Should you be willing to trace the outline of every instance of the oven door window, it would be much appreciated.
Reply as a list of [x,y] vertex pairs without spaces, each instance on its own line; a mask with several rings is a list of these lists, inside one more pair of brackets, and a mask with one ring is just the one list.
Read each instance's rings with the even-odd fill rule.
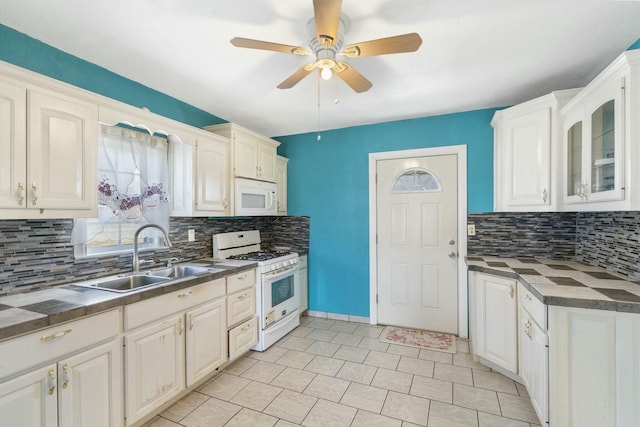
[[294,297],[294,275],[290,275],[278,280],[271,283],[271,299],[272,307],[275,307],[284,302]]

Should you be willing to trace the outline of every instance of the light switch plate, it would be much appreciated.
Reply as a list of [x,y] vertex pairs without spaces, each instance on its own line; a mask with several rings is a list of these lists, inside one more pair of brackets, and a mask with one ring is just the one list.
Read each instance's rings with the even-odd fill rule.
[[468,236],[475,236],[476,234],[475,224],[472,223],[467,225],[467,232]]
[[195,240],[195,230],[193,229],[188,229],[188,242],[194,242]]

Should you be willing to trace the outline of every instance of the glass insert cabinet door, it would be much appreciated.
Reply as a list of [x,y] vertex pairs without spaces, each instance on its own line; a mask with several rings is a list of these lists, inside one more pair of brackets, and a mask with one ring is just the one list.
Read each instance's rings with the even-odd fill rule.
[[615,156],[616,152],[615,141],[615,105],[614,100],[610,100],[595,110],[591,116],[591,187],[590,191],[594,193],[613,190],[615,187]]
[[589,97],[584,103],[565,115],[565,180],[565,202],[570,204],[620,200],[624,199],[623,150],[624,122],[623,117],[624,93],[624,80],[614,80],[608,85]]
[[567,196],[581,196],[584,191],[584,187],[582,177],[582,122],[580,121],[572,125],[567,132]]

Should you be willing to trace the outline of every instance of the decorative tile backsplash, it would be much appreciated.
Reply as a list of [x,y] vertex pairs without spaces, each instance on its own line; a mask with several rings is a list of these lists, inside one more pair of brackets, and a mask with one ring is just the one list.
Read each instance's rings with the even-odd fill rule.
[[[15,290],[34,289],[56,285],[76,280],[83,280],[131,271],[131,254],[107,256],[96,258],[74,259],[71,238],[73,220],[64,219],[60,220],[0,220],[0,294]],[[239,217],[237,218],[171,218],[170,229],[170,237],[173,245],[172,249],[164,249],[143,253],[143,258],[155,260],[157,265],[161,265],[173,256],[184,262],[212,256],[212,235],[217,233],[253,229],[260,230],[264,248],[275,246],[286,246],[296,250],[309,251],[309,217]],[[194,229],[196,238],[195,242],[188,242],[187,229]]]
[[576,259],[583,262],[600,267],[627,277],[631,280],[640,281],[640,212],[634,211],[626,211],[624,212],[582,212],[577,214],[576,238],[578,243],[576,247]]
[[562,213],[490,213],[468,214],[468,223],[474,223],[476,228],[476,235],[467,237],[468,255],[487,255],[505,257],[526,257],[568,259],[574,258],[576,245],[576,213],[560,212]]

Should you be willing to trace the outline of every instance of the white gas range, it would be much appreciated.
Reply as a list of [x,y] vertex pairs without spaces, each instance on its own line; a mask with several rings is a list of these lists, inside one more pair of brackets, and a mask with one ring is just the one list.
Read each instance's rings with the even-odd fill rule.
[[241,265],[248,262],[257,262],[256,300],[259,323],[258,343],[251,349],[259,351],[265,350],[299,325],[299,289],[298,264],[299,258],[297,253],[285,251],[262,251],[260,246],[261,242],[259,230],[250,230],[237,232],[223,233],[213,235],[213,259],[218,260],[225,260],[225,264],[232,264]]

